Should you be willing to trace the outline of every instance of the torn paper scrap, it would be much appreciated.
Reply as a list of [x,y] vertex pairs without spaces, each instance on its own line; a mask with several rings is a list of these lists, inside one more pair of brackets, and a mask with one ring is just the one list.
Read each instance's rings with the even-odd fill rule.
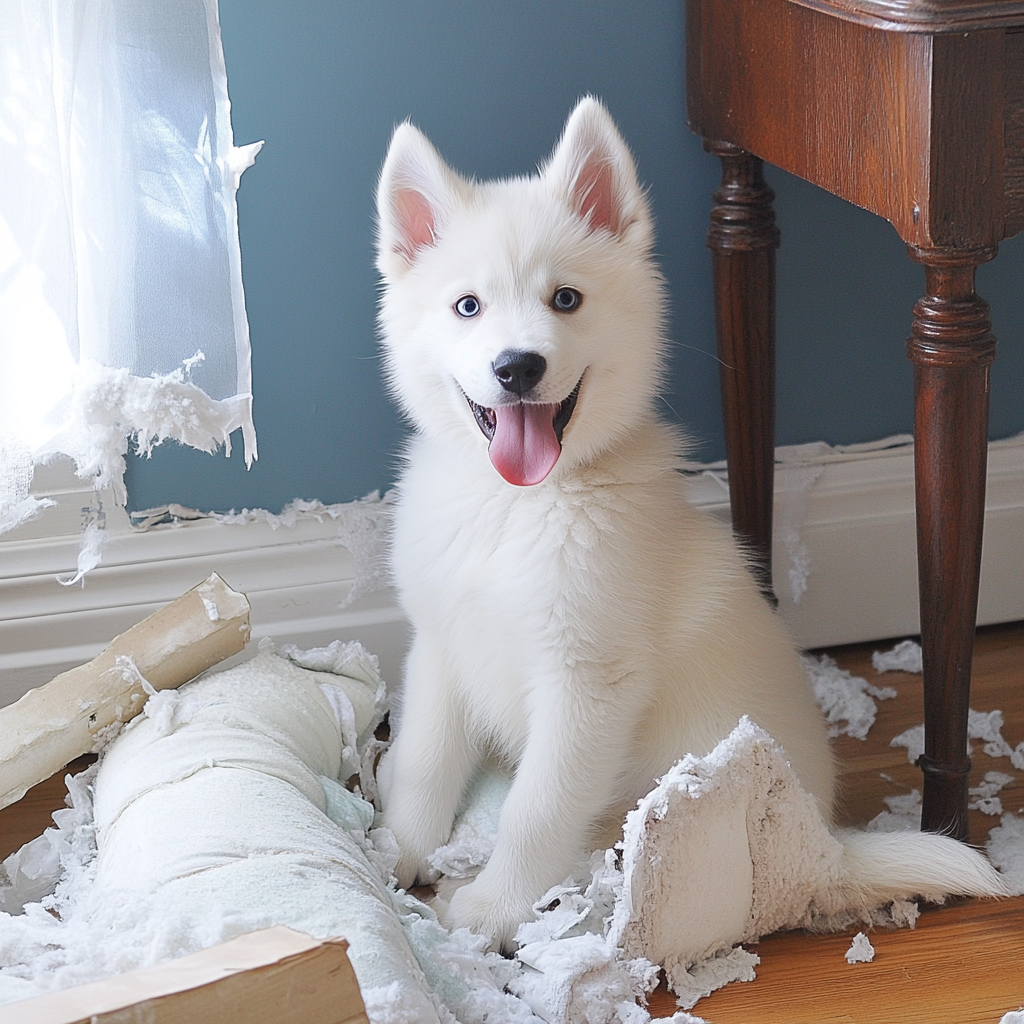
[[969,789],[969,810],[977,810],[988,815],[1000,815],[1003,811],[1002,803],[997,794],[1004,788],[1015,781],[1014,776],[1001,772],[986,772],[983,783]]
[[[1019,743],[1016,748],[1011,747],[1003,737],[1001,731],[1005,722],[1001,710],[994,710],[983,713],[969,708],[967,754],[972,754],[970,740],[979,740],[983,742],[983,751],[991,757],[1009,757],[1012,766],[1020,770],[1024,770],[1024,742]],[[902,746],[907,748],[909,762],[914,764],[924,751],[924,725],[917,725],[906,730],[890,741],[890,746],[895,747]]]
[[875,951],[866,934],[862,932],[858,932],[855,936],[850,947],[845,954],[846,959],[849,964],[861,962],[870,962],[874,960]]
[[919,675],[923,670],[923,661],[921,645],[917,642],[909,639],[901,642],[888,651],[875,651],[872,655],[872,663],[876,673],[882,673],[892,671],[900,671]]
[[897,691],[890,687],[877,687],[841,668],[833,658],[824,654],[817,656],[806,654],[801,656],[801,661],[812,686],[815,699],[825,716],[829,727],[829,736],[849,735],[864,740],[876,719],[877,709],[876,701],[897,697]]
[[303,520],[330,521],[337,524],[337,542],[349,551],[354,560],[355,580],[349,593],[340,607],[347,607],[364,596],[386,588],[391,583],[386,558],[389,540],[390,520],[397,494],[393,489],[382,496],[375,491],[356,501],[326,505],[318,500],[296,499],[284,506],[278,515],[263,509],[247,509],[225,513],[204,512],[174,504],[132,512],[130,518],[134,529],[144,531],[166,525],[173,525],[206,519],[233,526],[264,524],[275,530],[282,527],[290,529]]
[[740,946],[727,951],[720,951],[711,957],[690,965],[684,970],[675,972],[672,977],[672,988],[677,996],[679,1005],[687,1009],[692,1008],[700,999],[709,995],[714,991],[733,981],[742,982],[754,981],[756,977],[755,967],[761,962],[759,956]]
[[986,849],[990,860],[1003,875],[1013,895],[1024,895],[1024,818],[1010,813],[1003,813],[1000,825],[991,829],[986,845]]
[[914,789],[908,793],[891,795],[882,798],[889,810],[881,812],[866,825],[867,830],[884,832],[899,831],[919,831],[922,812],[922,798],[920,790]]

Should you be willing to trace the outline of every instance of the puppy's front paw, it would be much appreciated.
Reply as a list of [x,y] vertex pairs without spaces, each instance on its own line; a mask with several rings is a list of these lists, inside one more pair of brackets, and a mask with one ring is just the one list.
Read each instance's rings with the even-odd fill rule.
[[483,874],[474,881],[455,892],[446,913],[442,915],[443,923],[451,930],[464,926],[476,933],[486,936],[490,941],[490,948],[508,954],[515,950],[514,936],[520,924],[533,917],[532,900],[516,899],[506,886],[493,884]]
[[403,889],[408,889],[417,884],[428,884],[434,881],[439,877],[439,873],[430,866],[425,855],[420,855],[414,850],[404,847],[399,843],[400,855],[394,871],[399,887]]
[[391,831],[399,848],[399,857],[394,871],[399,887],[406,889],[419,883],[424,884],[434,881],[439,873],[430,867],[427,858],[437,847],[437,843],[432,844],[413,828],[409,828],[406,823],[397,814],[389,814],[386,810],[378,822],[381,826]]

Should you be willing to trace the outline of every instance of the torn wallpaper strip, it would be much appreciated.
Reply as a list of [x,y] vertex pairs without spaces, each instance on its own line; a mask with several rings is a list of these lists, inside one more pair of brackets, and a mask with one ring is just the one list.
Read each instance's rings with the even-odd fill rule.
[[[212,453],[241,427],[247,465],[255,459],[249,337],[242,288],[235,194],[241,172],[254,161],[259,145],[234,147],[216,0],[139,0],[93,4],[25,0],[0,6],[0,33],[6,50],[0,76],[5,154],[0,174],[0,534],[39,513],[48,504],[29,493],[34,467],[62,454],[73,458],[79,476],[124,504],[124,458],[131,440],[143,454],[168,438]],[[100,538],[94,530],[80,558],[75,581],[99,561]]]

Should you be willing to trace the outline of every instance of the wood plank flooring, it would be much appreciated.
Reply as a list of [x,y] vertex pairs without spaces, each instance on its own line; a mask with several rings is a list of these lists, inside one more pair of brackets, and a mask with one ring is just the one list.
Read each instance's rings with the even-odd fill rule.
[[[848,965],[844,957],[854,932],[830,936],[785,933],[766,938],[754,948],[762,959],[755,982],[731,985],[700,1002],[693,1010],[712,1024],[994,1024],[1007,1012],[1024,1005],[1024,897],[1001,902],[971,901],[924,911],[915,930],[875,931],[869,935],[877,953],[873,962]],[[920,787],[920,773],[907,760],[905,749],[888,747],[889,739],[922,720],[921,676],[893,672],[877,678],[871,666],[871,652],[892,645],[866,644],[831,650],[841,666],[877,684],[896,687],[899,696],[879,703],[878,719],[865,742],[841,736],[835,743],[842,774],[841,821],[851,824],[864,823],[886,808],[882,797]],[[1002,734],[1013,747],[1024,738],[1024,623],[981,629],[976,643],[971,707],[981,711],[1002,710],[1006,721]],[[50,825],[49,812],[63,805],[63,771],[0,813],[0,859]],[[975,746],[972,786],[992,769],[1016,775],[1016,781],[1000,793],[1005,809],[1017,812],[1024,807],[1024,773],[1013,771],[1006,758],[992,759]],[[971,842],[982,845],[997,819],[971,811]],[[654,1015],[672,1015],[675,999],[663,988],[654,994],[650,1007]],[[84,759],[68,770],[81,770]]]

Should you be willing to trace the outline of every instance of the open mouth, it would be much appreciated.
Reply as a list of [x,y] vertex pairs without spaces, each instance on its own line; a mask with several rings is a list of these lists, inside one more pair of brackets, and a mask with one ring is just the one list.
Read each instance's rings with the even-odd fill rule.
[[517,486],[529,486],[540,482],[547,477],[560,456],[563,433],[575,410],[582,382],[582,376],[572,392],[560,403],[518,403],[486,408],[466,397],[479,428],[488,441],[488,454],[491,462],[505,480]]
[[[557,407],[552,419],[552,428],[559,443],[561,442],[564,430],[573,415],[577,402],[583,378],[581,377],[574,389]],[[497,428],[498,418],[495,409],[485,407],[476,403],[465,395],[468,404],[481,431],[489,442],[493,440]],[[538,406],[538,410],[552,407],[547,405]]]

